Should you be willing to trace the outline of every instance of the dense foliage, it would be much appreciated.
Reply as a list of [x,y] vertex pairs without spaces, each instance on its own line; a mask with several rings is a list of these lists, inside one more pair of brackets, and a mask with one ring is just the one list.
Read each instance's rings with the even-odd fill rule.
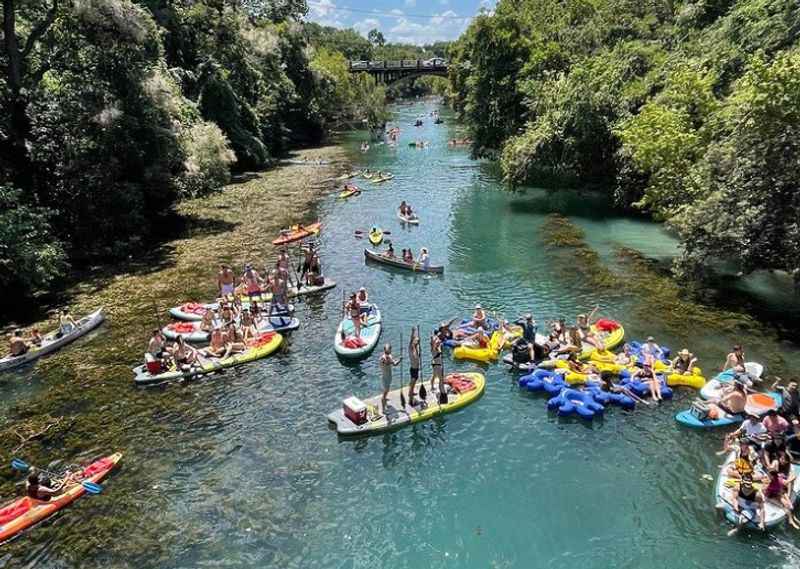
[[218,189],[230,179],[230,170],[263,168],[291,146],[319,142],[331,128],[365,122],[379,126],[385,119],[384,89],[347,72],[346,59],[371,55],[374,46],[353,31],[338,31],[303,22],[306,0],[73,0],[3,0],[3,25],[0,37],[0,196],[0,284],[5,290],[32,293],[53,285],[71,263],[113,259],[137,253],[146,246],[175,202],[185,196],[199,196]]
[[800,285],[800,194],[798,180],[800,112],[800,4],[783,0],[566,0],[558,3],[547,0],[499,1],[494,13],[481,15],[451,48],[450,99],[472,127],[476,153],[498,154],[509,183],[581,183],[610,189],[621,206],[639,208],[669,222],[681,234],[685,253],[676,266],[680,274],[702,276],[712,260],[734,260],[742,270],[773,269],[790,271]]

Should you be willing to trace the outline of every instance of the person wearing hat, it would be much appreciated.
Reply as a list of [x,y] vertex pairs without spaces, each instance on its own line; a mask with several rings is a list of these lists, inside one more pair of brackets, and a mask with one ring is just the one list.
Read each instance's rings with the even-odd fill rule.
[[655,341],[654,336],[648,336],[645,343],[641,346],[640,350],[643,356],[651,355],[654,360],[658,360],[663,358],[663,350]]
[[684,375],[693,375],[693,369],[698,361],[696,357],[685,348],[683,348],[678,354],[678,355],[672,362],[672,366],[675,372]]
[[579,314],[576,318],[576,324],[575,326],[578,330],[582,342],[587,343],[593,346],[596,346],[598,339],[592,330],[591,325],[595,315],[599,308],[597,305],[588,316],[585,314]]
[[767,439],[767,429],[758,416],[753,413],[748,412],[745,419],[738,429],[726,436],[726,448],[734,441],[738,439],[751,442],[760,446]]
[[475,307],[471,323],[471,326],[478,328],[486,328],[487,324],[486,320],[486,316],[481,304],[477,303]]
[[422,267],[423,269],[427,270],[430,265],[430,259],[427,247],[422,247],[418,262]]
[[737,372],[745,372],[745,356],[741,345],[738,344],[733,346],[732,352],[727,355],[722,371],[732,369]]

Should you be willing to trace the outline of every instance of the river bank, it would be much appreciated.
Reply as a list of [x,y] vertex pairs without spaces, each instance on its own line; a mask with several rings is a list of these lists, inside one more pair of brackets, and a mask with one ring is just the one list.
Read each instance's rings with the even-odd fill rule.
[[[321,197],[335,185],[325,181],[345,170],[345,155],[337,145],[295,152],[296,159],[325,160],[326,165],[282,165],[266,172],[245,174],[220,192],[204,198],[184,201],[176,207],[186,226],[184,234],[123,267],[108,267],[109,277],[98,276],[75,285],[64,293],[74,316],[82,315],[104,305],[108,321],[97,331],[18,374],[6,374],[0,382],[3,403],[0,407],[0,454],[5,457],[22,456],[31,464],[45,464],[60,456],[74,460],[121,449],[128,458],[115,485],[125,486],[143,475],[138,465],[129,459],[167,442],[160,440],[166,435],[156,418],[161,414],[183,413],[191,409],[191,404],[174,393],[150,400],[132,387],[130,367],[139,362],[152,329],[168,322],[167,308],[191,300],[214,299],[216,274],[220,262],[227,262],[239,269],[247,260],[262,266],[276,256],[271,241],[283,226],[316,219],[315,207]],[[73,553],[76,560],[106,534],[109,539],[124,534],[146,535],[134,522],[143,504],[116,495],[114,502],[116,524],[108,520],[91,527],[91,540],[75,540]],[[19,475],[5,468],[0,475],[0,496],[14,496]],[[55,324],[46,320],[24,327],[51,330]],[[44,527],[36,531],[46,534],[55,529]],[[14,388],[20,383],[27,385],[21,391]]]

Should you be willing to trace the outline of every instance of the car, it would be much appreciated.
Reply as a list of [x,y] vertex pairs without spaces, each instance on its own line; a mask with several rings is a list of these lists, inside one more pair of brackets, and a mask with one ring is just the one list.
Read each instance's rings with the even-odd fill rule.
[[366,61],[351,61],[350,65],[352,69],[367,69],[368,67],[368,62]]
[[424,61],[422,63],[424,67],[439,67],[447,65],[446,59],[439,57],[434,57]]

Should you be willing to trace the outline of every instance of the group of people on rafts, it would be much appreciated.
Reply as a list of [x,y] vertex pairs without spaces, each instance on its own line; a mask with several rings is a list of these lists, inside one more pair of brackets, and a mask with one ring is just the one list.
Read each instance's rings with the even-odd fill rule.
[[[287,313],[289,292],[293,280],[290,274],[291,262],[286,249],[281,249],[273,268],[265,270],[264,278],[250,263],[246,264],[242,273],[237,275],[229,264],[221,264],[217,276],[218,304],[203,311],[198,330],[209,334],[209,346],[199,350],[188,343],[180,333],[170,345],[161,329],[154,330],[146,351],[152,361],[160,362],[161,369],[165,370],[177,367],[201,365],[205,357],[225,359],[232,355],[246,351],[249,343],[259,336],[259,331],[265,329],[270,319]],[[324,281],[319,255],[312,243],[302,248],[303,258],[297,285],[316,286]],[[271,296],[269,302],[262,300]]]

